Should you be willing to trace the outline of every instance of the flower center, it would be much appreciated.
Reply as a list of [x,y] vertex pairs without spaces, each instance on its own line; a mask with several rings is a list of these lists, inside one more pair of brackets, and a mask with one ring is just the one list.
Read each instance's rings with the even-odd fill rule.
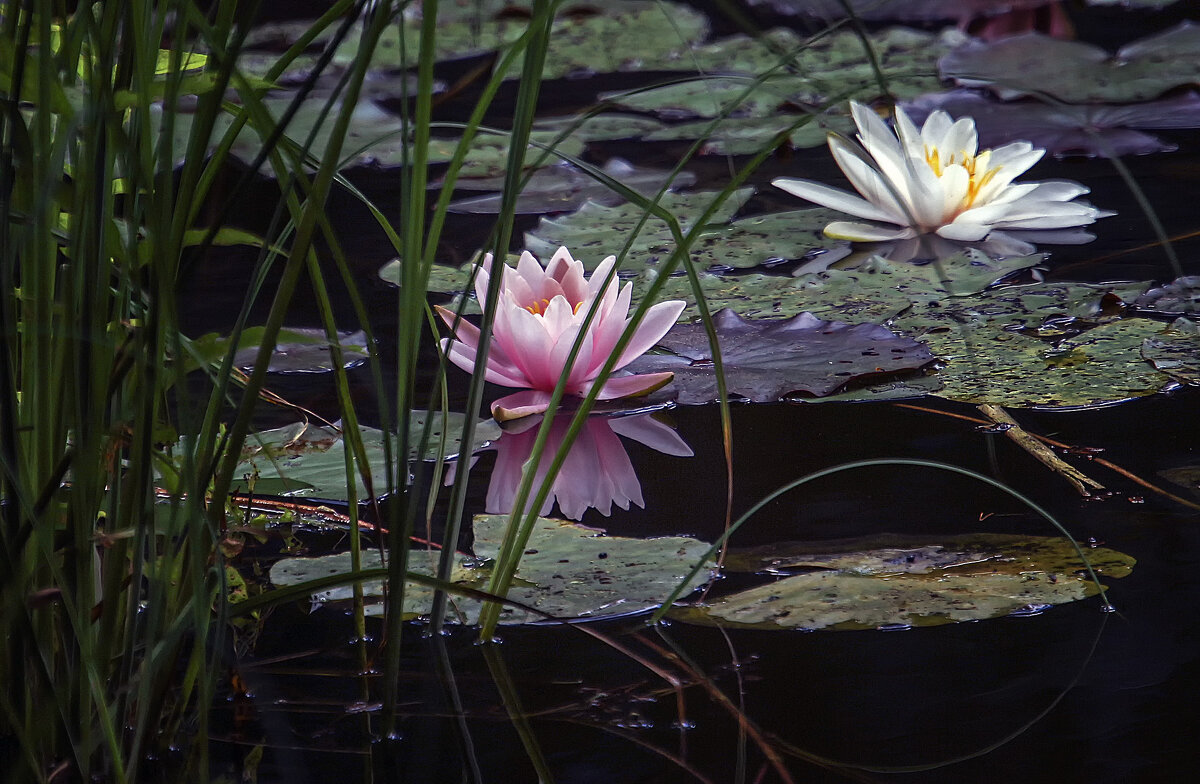
[[962,210],[972,207],[982,189],[993,179],[1000,167],[989,167],[992,150],[985,150],[976,155],[970,155],[963,149],[942,159],[942,151],[937,148],[926,145],[924,150],[927,163],[939,178],[943,175],[945,168],[954,164],[962,166],[967,172],[969,177],[967,193],[960,208]]
[[[543,316],[551,301],[551,298],[545,298],[535,301],[529,305],[525,306],[525,309],[534,315]],[[580,301],[572,307],[572,313],[577,314],[584,301]]]

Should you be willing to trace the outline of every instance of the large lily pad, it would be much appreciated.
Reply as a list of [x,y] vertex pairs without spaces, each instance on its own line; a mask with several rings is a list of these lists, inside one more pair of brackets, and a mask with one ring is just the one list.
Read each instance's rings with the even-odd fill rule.
[[[753,189],[745,188],[733,193],[709,220],[707,227],[691,245],[691,260],[700,268],[745,268],[776,261],[803,258],[822,250],[847,247],[848,243],[824,237],[823,228],[835,216],[831,211],[816,209],[747,217],[731,221],[732,215],[752,195]],[[525,234],[525,246],[536,255],[548,256],[561,246],[566,246],[592,270],[607,254],[619,252],[646,214],[642,207],[632,204],[610,207],[590,202],[574,213],[556,218],[543,218],[536,228]],[[651,218],[639,229],[622,269],[634,270],[655,265],[669,257],[677,244],[666,223],[659,218]],[[708,192],[664,195],[658,203],[678,220],[686,234],[718,194]]]
[[[658,607],[672,593],[693,566],[710,549],[707,543],[684,537],[638,539],[605,535],[601,530],[550,518],[538,518],[521,560],[509,598],[557,618],[595,618],[641,612]],[[482,588],[491,573],[491,559],[496,556],[509,518],[502,515],[479,515],[474,518],[475,558],[457,558],[451,580],[471,588]],[[350,573],[350,554],[278,561],[271,571],[271,581],[277,585],[296,585],[318,577]],[[411,619],[431,612],[432,590],[411,584],[405,594],[404,616]],[[451,596],[455,620],[469,624],[477,623],[481,603],[477,600]],[[411,556],[410,570],[427,575],[435,574],[437,555],[416,551]],[[505,605],[500,623],[516,624],[542,621],[543,616]],[[351,598],[349,586],[315,594],[314,601],[323,602]],[[702,569],[688,586],[691,591],[711,580],[714,572]],[[363,583],[364,594],[372,598],[384,595],[382,583]],[[381,564],[378,553],[363,553],[363,568],[378,568]],[[368,606],[368,614],[382,613],[382,604]]]
[[1069,339],[1053,344],[1009,330],[993,321],[964,325],[941,332],[929,332],[921,337],[946,364],[937,374],[944,386],[936,395],[969,403],[991,403],[1012,407],[1082,407],[1104,405],[1153,394],[1163,388],[1171,379],[1141,358],[1142,343],[1160,333],[1162,326],[1149,320],[1131,319],[1102,325]]
[[[708,36],[707,17],[686,5],[652,0],[607,0],[603,5],[577,0],[559,6],[551,31],[543,78],[550,79],[572,75],[613,72],[640,62],[645,58],[678,51]],[[477,2],[441,5],[438,9],[437,60],[453,59],[498,50],[510,45],[528,30],[530,3],[507,0],[481,0]],[[371,62],[374,69],[413,67],[420,50],[419,5],[409,5],[407,23],[403,25],[404,46],[402,51],[400,25],[393,25],[383,36]],[[359,55],[357,36],[351,36],[339,47],[334,61],[341,64],[353,62]],[[520,76],[520,59],[505,76],[513,78]]]
[[[924,344],[898,336],[880,325],[824,321],[806,312],[787,320],[747,321],[728,309],[715,314],[713,320],[721,348],[728,393],[731,398],[745,398],[753,402],[773,402],[797,393],[820,397],[867,378],[917,370],[933,361],[933,356]],[[673,328],[659,343],[672,354],[645,355],[628,366],[631,371],[641,373],[669,370],[675,373],[673,386],[681,404],[709,403],[720,398],[708,338],[702,325],[680,325]]]
[[969,86],[987,86],[1005,99],[1025,95],[1048,95],[1069,103],[1130,103],[1152,99],[1177,86],[1200,83],[1200,26],[1183,22],[1173,28],[1127,45],[1112,56],[1102,48],[1079,42],[1062,40],[1036,33],[1029,33],[990,43],[971,41],[947,55],[940,61],[942,75]]
[[[671,616],[688,622],[768,629],[842,630],[924,626],[1040,612],[1049,606],[1079,600],[1098,593],[1072,543],[1060,538],[975,535],[937,544],[908,538],[879,547],[871,543],[840,543],[848,551],[819,547],[808,553],[775,551],[762,558],[761,566],[777,570],[809,570],[723,598],[705,607],[675,608]],[[1105,548],[1084,549],[1098,575],[1116,578],[1129,574],[1135,559]],[[737,560],[753,562],[745,553]]]
[[[801,311],[808,311],[821,318],[858,322],[881,322],[893,318],[917,304],[940,303],[948,299],[977,293],[1000,278],[1038,263],[1040,256],[1022,257],[994,260],[977,251],[968,250],[934,262],[923,264],[895,263],[876,257],[838,263],[834,268],[793,277],[757,274],[717,276],[700,275],[701,288],[710,310],[728,307],[744,316],[765,317],[789,317]],[[688,322],[697,316],[695,301],[687,277],[674,277],[665,282],[660,299],[683,299],[688,303],[679,320]],[[635,287],[635,299],[644,287]]]
[[[308,497],[340,501],[348,500],[345,460],[345,445],[340,431],[307,423],[296,423],[288,426],[253,434],[247,438],[243,459],[235,470],[234,492],[253,492],[257,494]],[[440,414],[413,414],[409,427],[411,450],[410,457],[417,458],[416,449],[427,422],[431,422],[428,446],[421,459],[433,459],[441,448],[444,435],[446,457],[453,457],[462,451],[461,433],[465,418],[462,414],[451,413],[445,422]],[[365,473],[372,477],[372,489],[377,495],[385,490],[386,470],[383,432],[369,427],[360,427],[368,466],[358,466],[358,477]],[[483,447],[500,435],[499,425],[489,420],[476,423],[474,440],[469,451]],[[360,482],[358,494],[361,500],[367,495]]]
[[1200,326],[1195,322],[1180,318],[1156,337],[1146,339],[1142,347],[1142,356],[1156,368],[1183,383],[1200,384]]
[[1000,102],[965,89],[925,96],[905,105],[913,121],[920,122],[935,109],[944,110],[953,117],[971,117],[975,120],[981,146],[996,147],[1012,141],[1025,140],[1054,154],[1080,153],[1103,157],[1123,156],[1174,150],[1176,146],[1137,129],[1200,128],[1200,96],[1192,93],[1160,100],[1128,105],[1084,105],[1050,104],[1036,100]]

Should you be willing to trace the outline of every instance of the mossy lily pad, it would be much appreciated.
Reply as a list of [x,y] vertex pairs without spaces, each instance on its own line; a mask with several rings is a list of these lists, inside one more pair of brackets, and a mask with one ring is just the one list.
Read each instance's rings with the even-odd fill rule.
[[[730,195],[710,218],[705,230],[697,236],[691,247],[691,258],[698,268],[745,268],[775,261],[802,258],[822,250],[848,247],[846,242],[825,237],[822,230],[833,217],[833,212],[819,209],[803,210],[731,220],[734,213],[752,194],[752,189],[744,188]],[[560,246],[567,246],[592,269],[608,254],[617,252],[626,244],[646,212],[641,206],[630,204],[610,207],[590,202],[574,213],[554,218],[543,218],[537,227],[524,235],[526,247],[536,255],[548,257]],[[670,256],[677,244],[667,224],[660,219],[651,217],[639,230],[623,265],[623,270],[634,270],[658,264]],[[683,194],[665,193],[658,203],[678,220],[685,234],[718,195],[709,191]]]
[[[521,560],[509,598],[559,619],[593,618],[642,612],[660,606],[709,548],[709,544],[685,537],[639,539],[604,535],[601,530],[550,518],[538,518]],[[451,580],[472,588],[483,588],[491,572],[491,559],[496,556],[509,518],[501,515],[479,515],[474,518],[475,557],[457,559]],[[318,577],[351,572],[349,553],[339,555],[281,560],[271,570],[271,581],[277,585],[296,585]],[[431,612],[432,590],[411,584],[405,595],[404,616],[411,619]],[[451,619],[468,624],[477,623],[481,603],[475,599],[451,596]],[[517,624],[543,621],[543,616],[505,605],[501,613],[501,624]],[[438,553],[412,552],[410,570],[432,576]],[[350,586],[314,594],[315,603],[351,598]],[[713,577],[711,570],[701,570],[688,586],[694,591]],[[383,596],[382,583],[363,583],[364,594],[371,598]],[[363,553],[363,568],[378,568],[381,564],[378,553]],[[368,606],[368,614],[382,613],[382,604]]]
[[[994,260],[977,251],[966,251],[935,262],[926,264],[894,263],[878,257],[861,258],[837,263],[832,268],[795,277],[758,274],[700,276],[701,288],[711,311],[728,307],[742,315],[761,318],[788,317],[805,310],[823,319],[835,319],[854,323],[887,321],[919,304],[939,303],[977,293],[993,282],[1011,273],[1039,263],[1041,256],[1022,257]],[[698,316],[688,278],[680,276],[666,280],[660,299],[683,299],[689,303],[681,315],[680,321],[689,321]],[[636,296],[644,286],[634,290]]]
[[[647,0],[607,0],[602,4],[576,0],[559,5],[549,38],[550,43],[542,76],[546,79],[592,73],[610,73],[640,63],[643,59],[682,50],[708,36],[707,17],[690,7],[676,3]],[[499,50],[515,42],[528,28],[530,3],[507,0],[481,0],[477,2],[440,5],[435,43],[437,60],[453,59]],[[409,5],[404,25],[393,25],[385,32],[371,62],[374,69],[412,67],[420,53],[420,6]],[[335,63],[347,64],[359,57],[358,36],[349,36],[335,54]],[[505,77],[516,78],[521,74],[519,59]],[[404,36],[403,50],[399,36]]]
[[[919,370],[935,358],[923,344],[901,337],[878,325],[824,321],[804,312],[788,320],[745,320],[729,309],[715,313],[713,320],[720,345],[729,397],[745,398],[753,402],[773,402],[796,393],[820,397],[867,378]],[[630,371],[641,373],[669,370],[675,373],[673,387],[681,404],[707,403],[720,399],[708,338],[702,325],[676,325],[658,344],[672,353],[644,355],[629,366]]]
[[1048,95],[1068,103],[1131,103],[1153,99],[1175,87],[1200,82],[1200,27],[1187,21],[1168,30],[1126,45],[1113,55],[1098,47],[1081,42],[1061,40],[1037,33],[1028,33],[994,42],[971,41],[945,56],[940,63],[942,75],[968,86],[986,86],[1005,99],[1026,95]]
[[[234,492],[318,498],[326,500],[346,501],[348,497],[345,458],[345,446],[341,432],[330,428],[301,422],[248,436],[241,461],[234,472]],[[440,414],[414,414],[409,425],[411,457],[416,457],[415,451],[427,420],[431,422],[428,446],[421,459],[433,459],[441,448],[441,439],[445,436],[445,455],[450,458],[462,451],[461,432],[465,416],[452,412],[445,422]],[[372,489],[376,495],[385,492],[386,470],[383,432],[369,427],[360,427],[368,466],[358,466],[358,477],[365,473],[372,477]],[[472,450],[485,446],[500,435],[499,425],[489,420],[476,424]],[[357,492],[361,501],[369,496],[360,479]]]
[[830,129],[844,133],[850,130],[851,123],[845,118],[823,115],[812,117],[801,115],[774,114],[767,117],[730,117],[715,121],[703,120],[673,125],[654,131],[643,136],[644,141],[662,141],[704,139],[704,143],[700,150],[700,154],[744,155],[757,153],[781,138],[792,148],[818,147],[825,144]]
[[[866,549],[851,549],[854,543],[844,542],[847,551],[837,552],[823,546],[810,553],[779,551],[787,549],[779,546],[761,564],[776,570],[806,570],[771,583],[718,599],[707,606],[672,609],[671,617],[688,622],[764,629],[845,630],[924,626],[1040,612],[1049,606],[1095,596],[1099,590],[1086,572],[1072,542],[1059,538],[980,535],[940,543],[908,539],[879,548],[862,542]],[[1114,550],[1083,548],[1098,576],[1117,578],[1130,574],[1134,559]],[[744,554],[733,561],[753,561]]]
[[1008,329],[991,321],[926,333],[922,338],[946,364],[936,372],[944,386],[936,395],[968,403],[991,403],[1012,407],[1085,407],[1103,405],[1152,394],[1162,389],[1171,379],[1141,357],[1143,342],[1160,334],[1162,326],[1154,321],[1131,319],[1102,325],[1053,344]]

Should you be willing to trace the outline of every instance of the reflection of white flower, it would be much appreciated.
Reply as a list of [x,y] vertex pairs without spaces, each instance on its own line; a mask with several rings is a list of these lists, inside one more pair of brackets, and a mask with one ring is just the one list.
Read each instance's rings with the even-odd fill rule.
[[807,180],[779,178],[773,184],[799,197],[873,222],[833,222],[824,229],[828,236],[856,241],[882,241],[904,239],[931,232],[948,239],[970,242],[984,240],[994,230],[1016,229],[1021,230],[1059,229],[1089,224],[1106,214],[1088,204],[1071,201],[1089,190],[1078,183],[1062,180],[1027,183],[1012,182],[1045,154],[1027,142],[1014,142],[992,150],[979,151],[974,121],[967,117],[954,121],[943,111],[932,112],[920,129],[897,107],[895,134],[870,108],[851,102],[860,144],[831,134],[828,141],[836,161],[861,196]]

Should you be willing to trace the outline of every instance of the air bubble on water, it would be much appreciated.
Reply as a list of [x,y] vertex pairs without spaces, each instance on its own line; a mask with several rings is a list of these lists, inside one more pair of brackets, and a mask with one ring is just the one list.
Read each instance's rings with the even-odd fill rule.
[[1018,608],[1008,614],[1013,617],[1030,617],[1042,614],[1046,610],[1054,605],[1043,603],[1031,603]]
[[677,720],[671,723],[672,729],[683,731],[691,730],[696,728],[696,722],[689,720]]
[[913,628],[911,624],[903,623],[890,623],[886,624],[882,624],[876,628],[880,631],[905,631]]
[[1106,603],[1101,606],[1101,611],[1105,613],[1111,613],[1116,612],[1116,607],[1110,603]]

